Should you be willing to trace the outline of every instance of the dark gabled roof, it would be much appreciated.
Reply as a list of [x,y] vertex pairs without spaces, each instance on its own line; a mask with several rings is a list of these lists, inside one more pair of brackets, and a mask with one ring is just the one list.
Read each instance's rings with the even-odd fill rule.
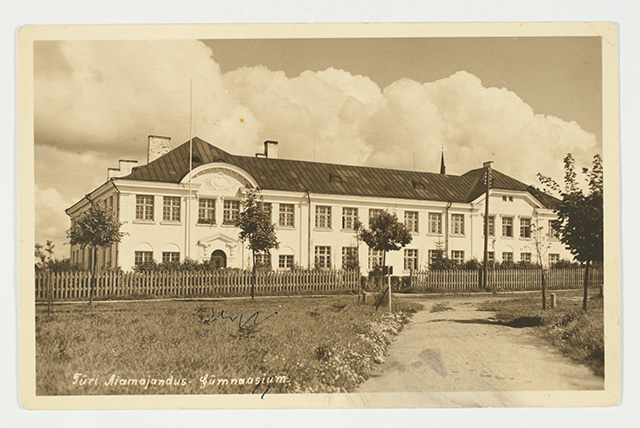
[[[193,167],[215,162],[225,162],[236,166],[244,170],[254,178],[261,189],[359,196],[366,196],[452,202],[471,202],[484,192],[482,182],[483,169],[473,170],[461,176],[432,173],[304,161],[232,155],[196,137],[193,141]],[[189,171],[189,141],[170,152],[148,164],[134,169],[132,173],[121,179],[179,183]],[[495,170],[494,188],[525,191],[530,187]]]

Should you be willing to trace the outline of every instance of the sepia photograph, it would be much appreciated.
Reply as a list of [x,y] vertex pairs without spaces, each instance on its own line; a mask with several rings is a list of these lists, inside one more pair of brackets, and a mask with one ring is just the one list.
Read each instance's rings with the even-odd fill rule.
[[19,35],[20,130],[21,248],[21,329],[21,401],[28,408],[285,408],[613,406],[620,391],[618,237],[617,33],[615,24],[597,24],[353,25],[158,26],[24,27]]

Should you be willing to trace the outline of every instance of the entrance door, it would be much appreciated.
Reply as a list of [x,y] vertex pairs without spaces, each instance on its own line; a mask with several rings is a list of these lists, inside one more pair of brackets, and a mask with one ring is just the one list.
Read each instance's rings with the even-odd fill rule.
[[212,253],[211,258],[211,263],[213,268],[215,269],[226,268],[227,264],[227,258],[225,253],[221,250],[216,250]]

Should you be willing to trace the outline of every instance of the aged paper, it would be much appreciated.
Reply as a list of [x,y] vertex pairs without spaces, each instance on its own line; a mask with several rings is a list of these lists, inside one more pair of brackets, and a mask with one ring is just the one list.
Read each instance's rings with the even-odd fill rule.
[[[23,406],[33,409],[470,407],[613,406],[620,394],[618,167],[618,50],[616,25],[609,23],[496,24],[219,25],[23,27],[19,34],[20,320],[20,393]],[[572,151],[578,167],[589,167],[593,155],[602,154],[604,174],[604,373],[596,375],[572,362],[565,373],[563,364],[530,365],[547,369],[512,378],[508,361],[496,360],[464,373],[458,370],[484,353],[489,360],[516,339],[531,347],[532,358],[546,361],[549,351],[522,331],[499,340],[488,329],[474,355],[450,349],[457,333],[486,324],[476,312],[453,319],[454,325],[419,353],[421,360],[405,360],[394,347],[420,320],[436,324],[444,320],[419,311],[392,341],[368,379],[345,391],[303,384],[278,392],[276,382],[285,372],[270,372],[268,351],[260,369],[215,365],[217,349],[210,349],[212,364],[184,375],[183,368],[152,366],[164,336],[131,338],[128,351],[105,346],[99,358],[88,348],[116,342],[113,337],[91,335],[111,322],[117,335],[130,320],[126,311],[167,311],[169,317],[195,310],[185,298],[137,302],[96,300],[94,309],[84,311],[88,300],[61,293],[51,304],[52,316],[36,285],[34,246],[52,240],[54,257],[84,264],[91,256],[65,244],[73,210],[97,194],[136,156],[140,186],[165,180],[159,176],[181,166],[167,162],[165,170],[144,175],[157,140],[170,133],[174,149],[188,140],[194,179],[175,184],[191,192],[209,192],[219,205],[193,205],[194,226],[169,245],[122,240],[119,252],[100,255],[105,271],[110,262],[128,271],[151,252],[160,261],[204,258],[228,268],[248,268],[249,252],[224,223],[235,180],[264,187],[265,201],[294,206],[283,183],[268,188],[249,172],[251,161],[225,158],[225,153],[247,157],[289,159],[327,165],[352,165],[417,172],[445,173],[460,176],[493,160],[496,170],[536,187],[536,172],[562,180],[562,157]],[[351,243],[339,231],[350,228],[348,205],[413,213],[407,196],[362,191],[331,194],[300,188],[297,196],[333,200],[334,235],[321,242],[323,211],[315,211],[315,230],[311,225],[311,211],[299,200],[290,232],[294,234],[272,263],[275,269],[321,262],[338,269]],[[249,303],[232,340],[243,337],[248,322],[268,332],[268,315],[287,319],[293,331],[301,321],[283,311],[257,314]],[[151,204],[168,228],[181,228],[181,210],[173,220],[171,204],[177,190],[166,185]],[[427,264],[427,247],[397,254],[396,275],[403,276]],[[190,312],[194,322],[210,321],[216,327],[226,320],[220,313],[227,301],[200,295],[197,303],[208,312],[200,318]],[[125,218],[124,199],[120,219],[129,228],[146,222],[143,197]],[[452,247],[448,257],[481,258],[478,239]],[[482,224],[478,213],[472,220],[474,199],[458,232],[472,240]],[[440,384],[411,384],[401,374],[407,370],[428,371]],[[352,169],[306,179],[348,186]],[[533,255],[532,244],[495,249],[505,257]],[[232,165],[199,182],[195,170],[216,162]],[[62,339],[41,346],[36,319]],[[199,358],[203,348],[174,350],[176,362]],[[443,308],[454,312],[467,303],[463,294],[443,300]],[[199,219],[209,220],[222,231],[191,239],[211,224],[195,224],[196,208]],[[427,237],[427,211],[414,224],[410,213],[403,218]],[[396,300],[431,302],[439,294],[399,295]],[[60,377],[37,364],[54,354]],[[414,178],[411,191],[428,191],[431,185]],[[333,361],[324,347],[315,349],[318,361]],[[150,195],[150,191],[118,188],[123,193]],[[99,311],[101,307],[123,314],[114,319]],[[280,173],[274,168],[261,179],[266,183]],[[87,328],[87,349],[77,345]],[[239,314],[227,308],[227,317],[235,323]],[[181,342],[176,333],[165,329],[166,336]],[[288,228],[285,208],[278,220]],[[205,143],[224,150],[211,154]],[[250,351],[237,359],[256,358]],[[445,209],[443,199],[433,205]]]

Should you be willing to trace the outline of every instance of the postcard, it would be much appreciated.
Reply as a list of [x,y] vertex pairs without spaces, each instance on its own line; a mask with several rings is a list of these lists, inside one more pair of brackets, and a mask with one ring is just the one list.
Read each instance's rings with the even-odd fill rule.
[[615,406],[620,397],[617,27],[611,23],[322,24],[26,26],[18,34],[20,237],[20,399],[26,409],[49,409],[504,407]]

